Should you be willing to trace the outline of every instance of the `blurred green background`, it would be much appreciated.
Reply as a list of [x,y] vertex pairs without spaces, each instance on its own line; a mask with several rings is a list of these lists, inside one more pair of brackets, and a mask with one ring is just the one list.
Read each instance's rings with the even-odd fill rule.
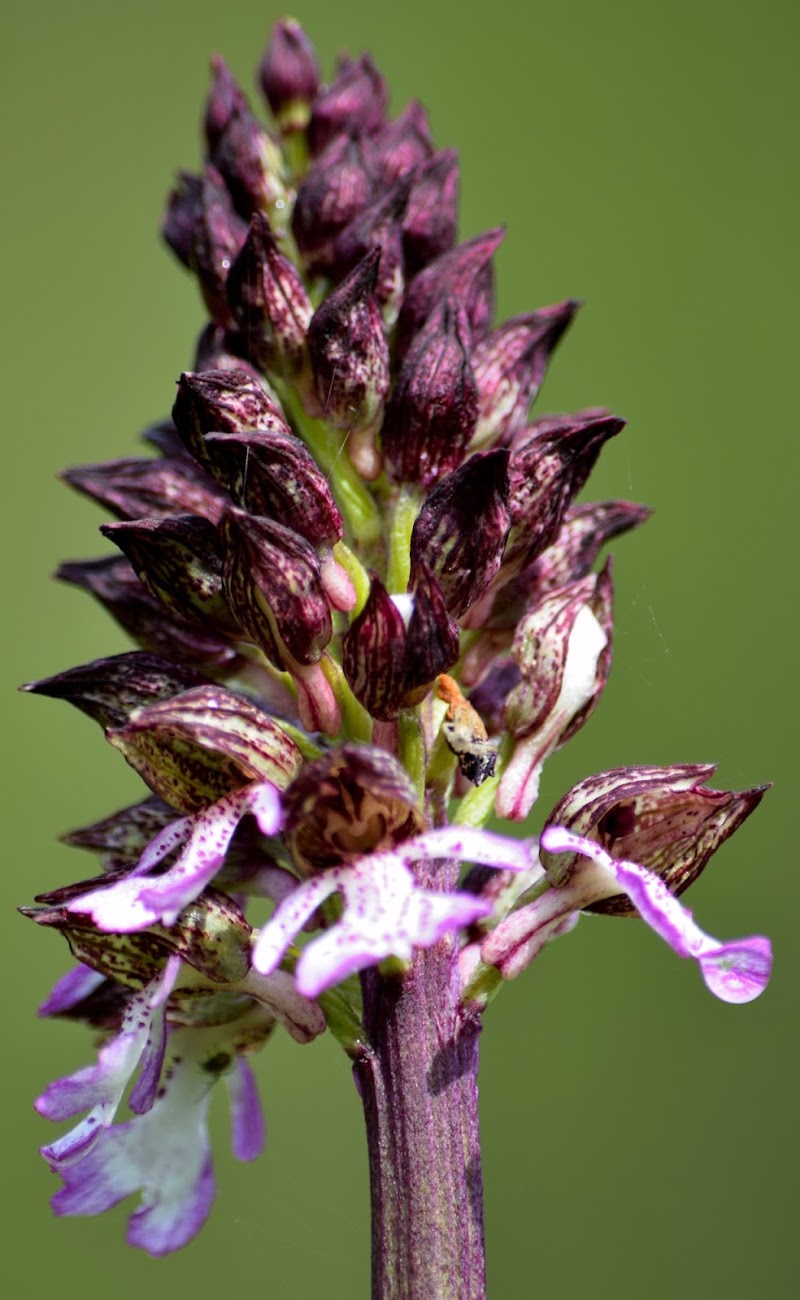
[[[616,546],[618,593],[615,671],[597,715],[547,770],[542,813],[580,776],[622,763],[720,760],[719,783],[735,788],[771,780],[776,787],[754,818],[721,853],[690,897],[700,924],[722,937],[765,931],[776,943],[775,981],[762,1000],[741,1009],[723,1005],[642,926],[609,918],[587,919],[494,1003],[483,1038],[482,1085],[490,1297],[781,1297],[796,1294],[798,1052],[796,1042],[798,871],[790,820],[796,807],[796,473],[797,6],[782,1],[643,4],[638,0],[465,3],[307,0],[299,12],[329,70],[336,51],[370,49],[391,83],[395,110],[416,95],[429,107],[437,142],[461,150],[464,237],[503,221],[509,235],[496,260],[502,317],[576,294],[588,302],[554,363],[538,412],[608,403],[631,425],[605,452],[591,483],[592,496],[629,496],[657,507],[652,523]],[[189,362],[202,311],[193,285],[156,238],[162,202],[175,168],[195,166],[208,54],[220,50],[247,86],[277,9],[243,0],[142,0],[134,6],[40,0],[7,13],[0,57],[5,151],[3,217],[4,490],[6,818],[6,955],[4,1272],[15,1294],[168,1298],[175,1288],[335,1298],[368,1295],[368,1198],[360,1111],[345,1062],[327,1040],[301,1050],[283,1036],[259,1060],[270,1130],[268,1154],[253,1167],[228,1158],[223,1104],[215,1117],[219,1201],[202,1236],[182,1254],[157,1263],[123,1245],[125,1209],[96,1220],[55,1220],[46,1202],[57,1184],[35,1152],[52,1131],[30,1105],[47,1080],[89,1061],[89,1042],[80,1028],[37,1022],[33,1009],[68,961],[65,947],[13,916],[12,906],[84,872],[91,864],[54,837],[138,798],[139,783],[90,722],[60,703],[13,694],[14,685],[127,647],[88,598],[47,582],[59,558],[98,554],[100,513],[54,481],[59,466],[134,453],[136,431],[170,408],[175,377]]]

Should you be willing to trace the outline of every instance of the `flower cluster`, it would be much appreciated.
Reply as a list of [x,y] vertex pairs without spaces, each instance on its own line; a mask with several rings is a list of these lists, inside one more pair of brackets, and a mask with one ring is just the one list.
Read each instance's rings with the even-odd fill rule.
[[[151,455],[68,469],[65,479],[116,517],[101,529],[117,552],[62,566],[58,577],[94,595],[139,648],[59,674],[26,689],[67,700],[95,720],[149,790],[141,802],[66,838],[100,860],[95,876],[41,897],[24,914],[63,933],[78,964],[51,993],[42,1013],[82,1020],[102,1036],[96,1064],[50,1085],[36,1105],[50,1120],[84,1117],[43,1152],[65,1183],[52,1202],[58,1214],[95,1214],[138,1189],[143,1201],[130,1220],[129,1241],[157,1255],[184,1245],[207,1216],[214,1190],[205,1120],[212,1084],[224,1076],[232,1103],[234,1152],[247,1160],[261,1149],[261,1123],[247,1055],[263,1046],[277,1022],[301,1044],[329,1027],[352,1054],[363,1034],[357,972],[386,963],[396,974],[422,949],[447,939],[472,1014],[586,911],[638,915],[680,955],[695,958],[712,993],[734,1003],[755,998],[769,980],[770,944],[760,936],[723,944],[702,932],[676,898],[762,798],[761,788],[738,793],[708,789],[709,766],[628,767],[579,781],[546,819],[539,839],[485,831],[491,814],[522,824],[535,804],[543,762],[585,724],[603,692],[612,656],[613,586],[610,560],[595,567],[606,542],[646,521],[648,508],[628,501],[576,502],[604,445],[624,423],[600,408],[530,420],[529,411],[578,304],[570,299],[495,325],[492,262],[502,229],[457,242],[458,157],[434,146],[424,108],[416,101],[390,119],[386,84],[369,56],[341,59],[330,85],[321,84],[314,49],[296,22],[277,23],[258,73],[274,126],[265,129],[223,60],[215,57],[204,120],[206,155],[201,172],[181,174],[166,206],[164,239],[197,281],[209,316],[192,371],[181,375],[171,417],[145,432]],[[258,930],[246,918],[252,898],[272,900],[271,918]],[[114,1123],[126,1095],[130,1118]]]

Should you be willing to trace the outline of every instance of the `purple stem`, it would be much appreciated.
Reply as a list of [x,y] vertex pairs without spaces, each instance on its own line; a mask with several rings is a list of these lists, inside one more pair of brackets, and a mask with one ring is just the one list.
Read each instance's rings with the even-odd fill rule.
[[[461,1009],[453,940],[442,940],[429,950],[417,950],[410,968],[404,974],[382,975],[374,968],[363,973],[364,1021],[368,1046],[354,1067],[364,1109],[368,1142],[372,1215],[372,1300],[485,1300],[483,1197],[478,1117],[478,1041],[481,1023]],[[451,883],[427,864],[417,864],[421,883],[430,888],[446,888]]]

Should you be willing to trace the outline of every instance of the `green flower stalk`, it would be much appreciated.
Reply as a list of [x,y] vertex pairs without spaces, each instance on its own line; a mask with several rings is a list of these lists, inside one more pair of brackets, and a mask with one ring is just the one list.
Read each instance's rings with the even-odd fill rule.
[[[349,1057],[365,1116],[372,1202],[373,1296],[378,1300],[481,1300],[486,1290],[477,1082],[480,1028],[492,997],[587,911],[640,917],[681,956],[694,958],[711,993],[734,1004],[756,998],[770,979],[771,945],[761,935],[722,943],[702,931],[677,898],[760,801],[763,788],[738,793],[708,789],[709,766],[629,767],[578,780],[547,817],[534,812],[543,763],[591,718],[612,664],[613,578],[605,543],[645,522],[650,510],[631,501],[576,502],[604,445],[625,423],[603,409],[530,419],[530,407],[579,304],[571,299],[495,325],[492,259],[503,229],[457,242],[458,158],[436,149],[420,103],[389,119],[387,85],[369,56],[343,58],[325,86],[309,38],[292,19],[277,23],[257,75],[273,119],[265,128],[221,58],[213,58],[202,171],[181,174],[167,202],[162,234],[197,283],[209,317],[197,344],[195,368],[179,377],[171,418],[145,432],[149,455],[68,469],[64,478],[115,516],[101,531],[119,552],[64,565],[57,576],[93,595],[129,634],[137,648],[27,685],[26,690],[67,700],[92,718],[144,784],[141,801],[65,838],[97,859],[95,869],[21,910],[39,925],[62,932],[76,962],[44,1003],[44,1014],[83,1021],[100,1036],[96,1063],[49,1085],[36,1104],[42,1116],[74,1125],[42,1151],[64,1183],[52,1201],[57,1214],[97,1214],[138,1191],[127,1240],[157,1256],[184,1246],[205,1222],[215,1190],[205,1117],[215,1084],[228,1085],[235,1154],[249,1160],[260,1154],[264,1132],[249,1058],[282,1030],[302,1045],[329,1030]],[[250,904],[267,899],[269,919],[255,928]],[[132,1117],[116,1121],[125,1095]]]

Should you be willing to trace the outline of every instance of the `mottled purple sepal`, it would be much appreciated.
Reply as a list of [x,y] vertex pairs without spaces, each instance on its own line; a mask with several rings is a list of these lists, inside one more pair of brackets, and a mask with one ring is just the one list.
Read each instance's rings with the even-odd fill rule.
[[507,321],[477,343],[472,360],[479,396],[479,411],[473,446],[477,447],[508,442],[525,424],[529,409],[541,387],[552,352],[570,324],[580,304],[573,299]]
[[319,87],[319,68],[313,44],[299,23],[291,18],[283,18],[274,24],[268,45],[258,67],[258,77],[262,90],[277,123],[285,134],[305,129],[310,118],[310,107]]
[[255,377],[246,370],[223,370],[184,372],[181,376],[172,415],[183,443],[193,456],[213,474],[218,471],[205,440],[206,434],[214,432],[239,432],[258,429],[289,434],[291,430],[278,407]]
[[[374,248],[324,300],[311,319],[308,336],[316,396],[320,411],[328,422],[350,434],[371,433],[379,426],[390,382],[388,343],[375,290],[380,261],[380,248]],[[356,465],[366,477],[374,478],[381,465],[371,459]]]
[[365,149],[365,143],[360,135],[345,135],[337,138],[311,166],[298,190],[292,216],[292,231],[299,250],[313,267],[316,258],[331,246],[335,238],[369,203],[375,191],[371,167]]
[[224,582],[226,597],[244,631],[277,666],[290,668],[294,663],[317,664],[332,635],[331,610],[321,582],[319,560],[313,547],[292,529],[270,519],[231,509],[227,512],[222,525],[226,551]]
[[383,310],[384,317],[391,324],[395,320],[404,285],[404,267],[402,222],[406,212],[412,179],[409,175],[398,180],[383,194],[358,213],[339,234],[320,263],[336,280],[340,279],[357,265],[375,247],[380,253],[373,293]]
[[[679,896],[700,874],[717,848],[743,823],[761,802],[766,786],[734,793],[706,788],[705,783],[714,772],[714,766],[685,764],[665,767],[633,766],[616,769],[582,780],[567,793],[548,816],[545,826],[558,825],[577,835],[592,838],[615,859],[632,859],[664,879],[671,893]],[[542,853],[542,861],[549,877],[556,885],[565,882],[581,862],[577,855]],[[590,910],[631,915],[634,910],[626,896],[616,896],[597,903]]]
[[149,459],[127,458],[119,460],[70,468],[62,472],[62,478],[77,490],[106,507],[120,519],[154,518],[172,514],[197,514],[215,522],[221,515],[225,500],[223,493],[198,465],[187,459]]
[[449,612],[458,619],[483,593],[500,567],[511,521],[508,499],[508,452],[502,448],[474,455],[438,482],[426,500],[414,525],[411,541],[412,581],[423,564],[427,565],[442,589]]
[[306,335],[313,309],[301,276],[292,262],[279,250],[265,213],[257,211],[252,218],[247,237],[228,275],[226,289],[231,312],[247,348],[249,357],[265,372],[272,371],[292,377],[299,375],[307,361]]
[[148,843],[166,826],[175,820],[175,810],[155,795],[125,808],[99,821],[60,836],[62,842],[74,847],[83,848],[100,855],[105,871],[135,865]]
[[198,515],[179,515],[156,519],[142,519],[120,522],[101,526],[101,532],[123,551],[148,592],[178,618],[202,624],[223,635],[238,635],[239,626],[225,598],[222,579],[224,558],[224,549],[218,528],[208,520]]
[[459,175],[458,155],[455,150],[444,150],[435,154],[428,162],[417,167],[403,225],[406,274],[409,278],[435,259],[452,249],[456,239],[458,215]]
[[387,123],[378,133],[369,140],[370,152],[379,183],[387,187],[401,177],[405,176],[419,164],[428,161],[434,152],[434,146],[427,114],[423,105],[417,100],[412,100],[398,116]]
[[474,431],[478,412],[478,390],[470,359],[470,330],[465,311],[456,299],[446,299],[433,309],[423,327],[413,340],[401,368],[387,405],[381,432],[381,443],[386,471],[396,481],[417,482],[429,486],[461,464]]
[[[243,244],[247,230],[246,224],[234,210],[229,193],[219,172],[207,163],[198,189],[193,186],[189,192],[196,203],[189,260],[190,267],[196,272],[205,305],[213,321],[223,327],[231,323],[225,288],[229,268]],[[181,199],[182,211],[188,206],[188,199]]]
[[283,173],[283,161],[281,151],[276,143],[255,118],[245,103],[238,103],[233,106],[224,128],[212,152],[211,159],[226,184],[237,212],[248,221],[255,211],[264,210],[272,215],[281,214],[286,210],[289,197]]
[[195,230],[195,224],[202,200],[203,177],[182,170],[178,175],[175,187],[169,193],[161,228],[163,238],[180,262],[188,269],[193,269]]
[[107,732],[107,737],[155,794],[180,811],[193,812],[254,780],[266,780],[283,789],[297,773],[303,761],[297,746],[272,718],[248,700],[217,686],[202,686],[134,712],[126,723]]
[[246,98],[242,89],[224,59],[216,53],[210,59],[211,77],[211,84],[206,101],[203,127],[208,152],[213,152],[222,137],[233,114],[246,106]]
[[256,430],[225,434],[208,434],[207,441],[221,474],[226,477],[231,497],[253,515],[258,515],[274,520],[297,533],[315,548],[332,547],[343,535],[342,517],[333,497],[328,480],[301,441],[292,435],[276,431]]
[[200,687],[207,681],[195,671],[144,652],[127,652],[122,654],[97,660],[45,679],[25,684],[22,690],[67,701],[105,728],[123,725],[134,711],[144,705],[167,699],[190,688]]
[[314,100],[308,131],[310,149],[316,156],[337,135],[357,129],[369,134],[377,132],[384,125],[388,98],[388,87],[368,53],[355,60],[341,60],[339,74],[330,86],[321,90]]
[[608,501],[574,506],[567,510],[554,542],[541,553],[536,560],[515,579],[505,586],[489,621],[490,627],[515,625],[524,608],[553,589],[586,576],[590,571],[604,545],[611,539],[639,526],[650,518],[652,511],[649,507],[626,501]]
[[504,235],[503,229],[496,228],[443,254],[418,273],[408,285],[398,320],[395,344],[399,361],[405,356],[413,337],[422,327],[436,304],[445,297],[457,300],[463,305],[474,339],[480,339],[488,330],[494,307],[493,278],[491,260]]
[[422,565],[414,592],[412,612],[407,626],[398,606],[375,574],[372,578],[369,599],[343,639],[343,670],[355,695],[373,717],[385,721],[396,718],[402,708],[417,704],[430,689],[437,676],[455,664],[459,654],[459,629],[447,611],[443,595],[435,577]]

